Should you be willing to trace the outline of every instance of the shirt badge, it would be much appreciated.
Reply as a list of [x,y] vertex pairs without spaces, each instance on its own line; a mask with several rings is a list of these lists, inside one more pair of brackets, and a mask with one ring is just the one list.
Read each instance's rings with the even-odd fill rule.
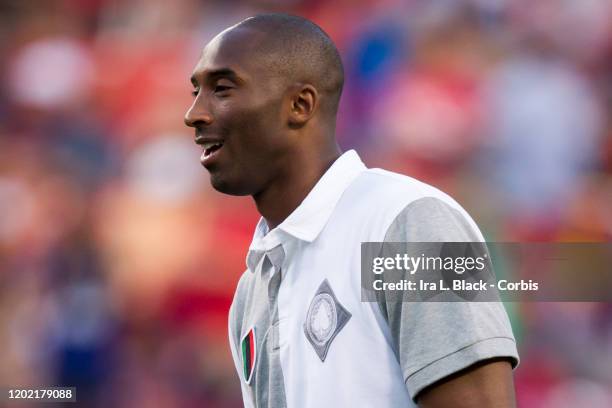
[[245,334],[241,341],[241,353],[243,365],[243,371],[245,382],[248,384],[250,384],[253,374],[256,360],[257,356],[257,351],[255,331],[255,327],[253,327]]
[[322,282],[310,304],[304,325],[304,332],[306,337],[313,347],[320,360],[324,362],[332,342],[336,336],[346,324],[351,317],[351,315],[337,300],[327,279]]

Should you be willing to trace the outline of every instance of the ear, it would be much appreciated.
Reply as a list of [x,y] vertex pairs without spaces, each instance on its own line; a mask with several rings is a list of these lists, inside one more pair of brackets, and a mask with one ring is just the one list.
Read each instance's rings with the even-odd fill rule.
[[291,96],[289,110],[289,125],[292,127],[300,127],[310,120],[318,107],[319,101],[319,94],[315,87],[309,84],[298,84]]

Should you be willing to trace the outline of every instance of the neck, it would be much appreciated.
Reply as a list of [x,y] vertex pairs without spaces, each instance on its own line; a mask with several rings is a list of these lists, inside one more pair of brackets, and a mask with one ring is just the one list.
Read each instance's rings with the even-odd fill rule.
[[258,210],[268,225],[269,229],[273,229],[281,223],[297,208],[319,180],[341,154],[339,147],[335,144],[324,152],[297,155],[291,158],[291,163],[287,167],[287,171],[279,177],[264,190],[253,196]]

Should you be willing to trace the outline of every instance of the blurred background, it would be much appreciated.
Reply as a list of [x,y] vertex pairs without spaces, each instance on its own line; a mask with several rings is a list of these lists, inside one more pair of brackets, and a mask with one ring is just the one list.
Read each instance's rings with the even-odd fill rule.
[[[612,241],[612,3],[607,0],[413,0],[261,1],[159,0],[86,0],[0,1],[0,348],[0,386],[72,385],[78,388],[79,407],[240,407],[239,386],[227,344],[227,313],[258,215],[250,198],[226,197],[212,190],[191,131],[183,125],[183,115],[191,102],[189,77],[204,44],[222,29],[260,11],[283,11],[311,18],[330,34],[343,55],[347,80],[337,129],[342,148],[356,148],[369,167],[383,167],[422,179],[450,193],[473,215],[489,241]],[[604,303],[508,303],[523,362],[515,373],[519,407],[612,407],[612,305]]]

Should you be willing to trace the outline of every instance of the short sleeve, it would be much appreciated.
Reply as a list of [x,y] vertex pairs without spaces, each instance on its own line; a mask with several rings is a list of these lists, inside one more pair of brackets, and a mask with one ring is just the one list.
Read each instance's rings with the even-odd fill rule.
[[[470,366],[482,360],[493,358],[507,358],[515,368],[518,364],[519,359],[509,320],[502,302],[404,302],[395,298],[391,300],[382,296],[377,299],[381,311],[389,326],[393,345],[402,370],[407,388],[413,399],[426,387],[447,376]],[[482,240],[480,232],[468,215],[438,198],[428,197],[413,201],[401,211],[390,225],[385,236],[385,242],[477,242]]]

